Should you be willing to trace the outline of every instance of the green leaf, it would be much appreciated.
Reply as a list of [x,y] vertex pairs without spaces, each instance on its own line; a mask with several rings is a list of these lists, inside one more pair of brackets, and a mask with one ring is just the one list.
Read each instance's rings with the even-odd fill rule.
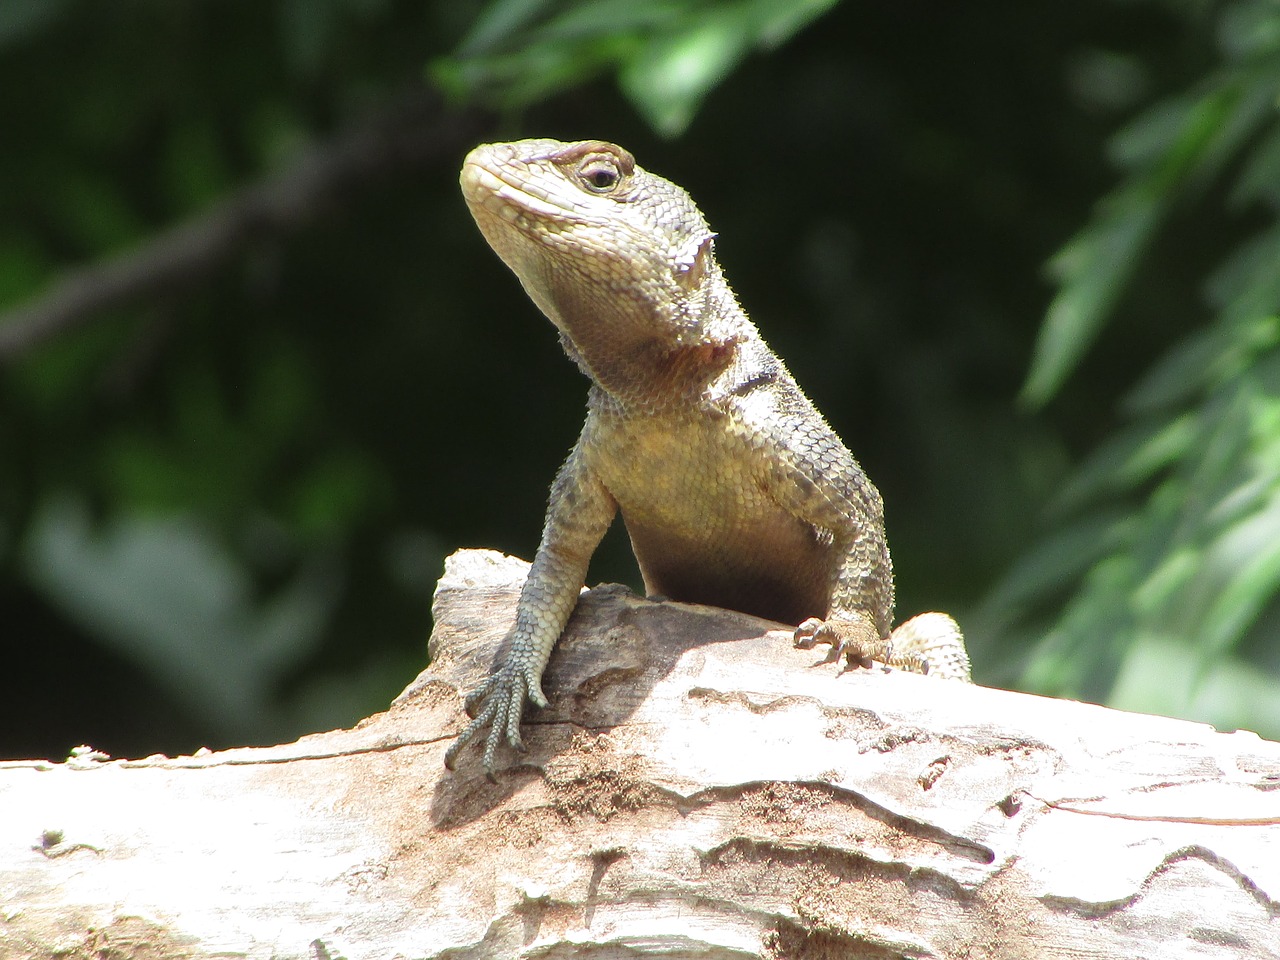
[[1191,122],[1191,116],[1197,101],[1191,95],[1184,95],[1160,102],[1142,113],[1114,136],[1110,141],[1109,154],[1112,162],[1121,167],[1137,171],[1153,168],[1166,162]]
[[1280,48],[1280,19],[1274,1],[1235,3],[1226,7],[1223,11],[1218,30],[1219,43],[1228,56],[1237,60],[1274,55]]
[[647,44],[642,53],[623,68],[620,78],[623,91],[655,130],[667,137],[676,136],[686,128],[705,95],[728,75],[746,53],[751,39],[743,19],[734,11],[722,10],[710,16],[696,28],[656,39]]
[[1131,416],[1165,412],[1202,395],[1206,386],[1207,372],[1230,347],[1229,333],[1220,329],[1214,328],[1200,332],[1172,349],[1147,373],[1143,376],[1124,398],[1122,409]]
[[1261,509],[1228,528],[1212,546],[1206,557],[1206,568],[1221,572],[1224,580],[1213,593],[1202,620],[1201,655],[1207,658],[1220,656],[1239,642],[1280,588],[1280,490],[1273,486],[1269,500]]
[[1135,424],[1108,440],[1083,463],[1055,497],[1050,510],[1057,515],[1064,515],[1087,503],[1121,491],[1128,492],[1151,480],[1158,472],[1176,464],[1194,447],[1201,434],[1200,418],[1194,411],[1177,417],[1157,428],[1148,423]]
[[1247,83],[1250,78],[1228,75],[1206,94],[1162,104],[1134,123],[1113,140],[1113,155],[1119,164],[1139,170],[1098,207],[1093,222],[1068,243],[1050,262],[1050,272],[1062,284],[1039,331],[1030,370],[1019,399],[1027,406],[1037,408],[1051,400],[1091,346],[1124,291],[1152,235],[1173,202],[1194,187],[1201,187],[1215,176],[1262,120],[1273,113],[1274,83]]
[[476,21],[472,29],[459,45],[456,56],[463,57],[473,57],[489,53],[512,42],[523,31],[527,30],[553,4],[553,0],[496,0],[490,4]]
[[[1280,309],[1280,270],[1275,269],[1280,260],[1280,223],[1242,246],[1208,281],[1207,290],[1209,299],[1224,315],[1224,319],[1252,325],[1258,323],[1258,317],[1274,314]],[[1249,336],[1255,336],[1261,331],[1253,331]]]
[[1069,603],[1054,628],[1045,637],[1021,679],[1026,688],[1050,694],[1069,693],[1102,703],[1108,694],[1123,647],[1113,626],[1124,621],[1128,609],[1136,564],[1131,556],[1118,554],[1105,557],[1091,568],[1087,575],[1085,588]]
[[551,20],[537,33],[540,39],[546,41],[593,39],[624,34],[638,36],[648,33],[670,29],[681,23],[685,13],[682,4],[673,2],[655,2],[638,4],[631,0],[596,0],[577,5]]
[[189,518],[126,512],[96,529],[83,503],[71,497],[49,497],[41,507],[22,546],[23,570],[32,587],[116,651],[152,673],[177,699],[218,724],[227,737],[260,736],[275,718],[274,685],[283,673],[316,647],[339,593],[331,575],[321,563],[304,570],[268,598],[259,598],[245,568],[202,526]]
[[1230,200],[1233,205],[1242,207],[1259,200],[1274,204],[1280,201],[1280,127],[1276,127],[1252,150],[1230,193]]
[[1164,205],[1152,196],[1147,183],[1140,183],[1116,193],[1093,223],[1078,235],[1051,261],[1050,271],[1062,281],[1061,289],[1051,304],[1037,338],[1031,369],[1019,399],[1026,405],[1037,408],[1052,399],[1096,337],[1126,285],[1152,233],[1163,215]]
[[1111,706],[1126,710],[1179,716],[1212,724],[1220,730],[1248,729],[1273,738],[1280,732],[1280,687],[1271,673],[1230,657],[1216,658],[1204,669],[1177,638],[1149,634],[1140,638],[1128,648],[1109,701]]
[[759,44],[771,48],[782,44],[802,29],[834,7],[839,0],[758,0],[754,5],[754,13],[757,23],[755,31]]
[[1123,540],[1128,518],[1119,511],[1103,513],[1079,520],[1070,526],[1045,538],[1018,562],[990,593],[987,604],[990,608],[1020,610],[1030,604],[1065,588],[1074,579],[1080,576]]
[[713,3],[684,0],[639,4],[631,0],[597,0],[561,5],[542,0],[500,0],[490,6],[452,56],[435,61],[429,71],[433,79],[449,96],[462,101],[477,101],[509,109],[523,107],[612,68],[625,95],[657,132],[672,137],[686,128],[708,93],[755,47],[773,48],[834,5],[837,0],[741,0]]
[[1133,593],[1132,606],[1138,617],[1147,616],[1170,608],[1181,591],[1197,577],[1202,563],[1201,550],[1188,544],[1183,544],[1177,548],[1161,555],[1157,566],[1144,581],[1136,585]]

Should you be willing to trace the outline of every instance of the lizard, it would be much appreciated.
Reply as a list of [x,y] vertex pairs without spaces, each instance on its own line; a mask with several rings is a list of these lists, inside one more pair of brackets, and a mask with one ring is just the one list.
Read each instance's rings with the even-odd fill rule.
[[540,678],[584,585],[589,559],[618,513],[622,515],[647,594],[741,611],[794,626],[797,647],[831,644],[827,661],[867,666],[874,662],[968,681],[970,662],[959,626],[945,613],[924,613],[893,629],[894,581],[881,496],[853,456],[765,342],[731,290],[714,255],[714,234],[686,190],[638,166],[630,152],[606,141],[527,140],[478,146],[466,156],[460,178],[463,196],[482,234],[556,328],[565,351],[591,381],[585,423],[551,488],[541,541],[521,591],[505,657],[464,702],[471,721],[445,753],[450,770],[469,741],[483,739],[483,768],[491,779],[500,742],[525,750],[519,728],[526,704],[548,706]]

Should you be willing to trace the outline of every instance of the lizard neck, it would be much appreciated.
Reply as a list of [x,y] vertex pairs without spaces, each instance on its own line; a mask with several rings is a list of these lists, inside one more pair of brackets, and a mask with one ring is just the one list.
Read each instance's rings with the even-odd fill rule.
[[695,403],[707,396],[712,386],[737,362],[740,338],[732,338],[677,345],[658,339],[642,341],[617,352],[602,352],[594,356],[583,352],[567,335],[561,341],[566,351],[599,390],[608,396],[617,407],[645,412],[654,412]]
[[749,346],[760,341],[758,332],[742,310],[718,269],[713,269],[688,295],[653,298],[616,289],[604,302],[594,296],[588,303],[575,303],[572,290],[555,297],[555,319],[565,351],[600,390],[621,407],[651,413],[695,403],[721,391],[724,379],[742,366],[743,356],[756,354]]

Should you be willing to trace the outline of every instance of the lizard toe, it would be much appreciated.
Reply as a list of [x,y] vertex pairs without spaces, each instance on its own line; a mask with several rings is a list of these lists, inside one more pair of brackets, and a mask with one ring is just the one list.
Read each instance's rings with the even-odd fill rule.
[[462,751],[486,725],[490,718],[491,709],[487,708],[478,713],[450,746],[447,750],[444,759],[444,763],[447,769],[453,770]]
[[819,635],[824,622],[820,618],[810,617],[797,626],[794,633],[794,646],[799,649],[812,649],[819,643],[825,641]]

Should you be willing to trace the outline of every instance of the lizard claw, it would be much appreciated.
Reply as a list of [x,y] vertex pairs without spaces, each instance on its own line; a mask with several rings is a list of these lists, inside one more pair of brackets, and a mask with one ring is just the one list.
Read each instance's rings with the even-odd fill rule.
[[834,633],[822,619],[815,617],[811,617],[803,621],[794,631],[794,646],[798,649],[814,649],[819,643],[830,643],[832,647],[832,653],[827,662],[834,660],[836,656],[836,646]]
[[466,711],[473,719],[447,750],[444,760],[446,768],[453,770],[463,749],[487,730],[483,742],[482,766],[488,779],[496,782],[495,761],[498,748],[504,738],[509,746],[520,752],[527,751],[519,730],[526,700],[539,707],[546,707],[548,702],[538,682],[530,680],[523,671],[508,664],[502,667],[468,695],[464,703]]
[[815,617],[808,618],[795,629],[794,644],[798,649],[812,649],[819,644],[830,644],[830,650],[823,663],[832,663],[843,659],[850,670],[854,667],[870,668],[874,662],[895,663],[891,639],[879,639],[871,621],[861,616],[855,618],[835,617],[825,620]]

